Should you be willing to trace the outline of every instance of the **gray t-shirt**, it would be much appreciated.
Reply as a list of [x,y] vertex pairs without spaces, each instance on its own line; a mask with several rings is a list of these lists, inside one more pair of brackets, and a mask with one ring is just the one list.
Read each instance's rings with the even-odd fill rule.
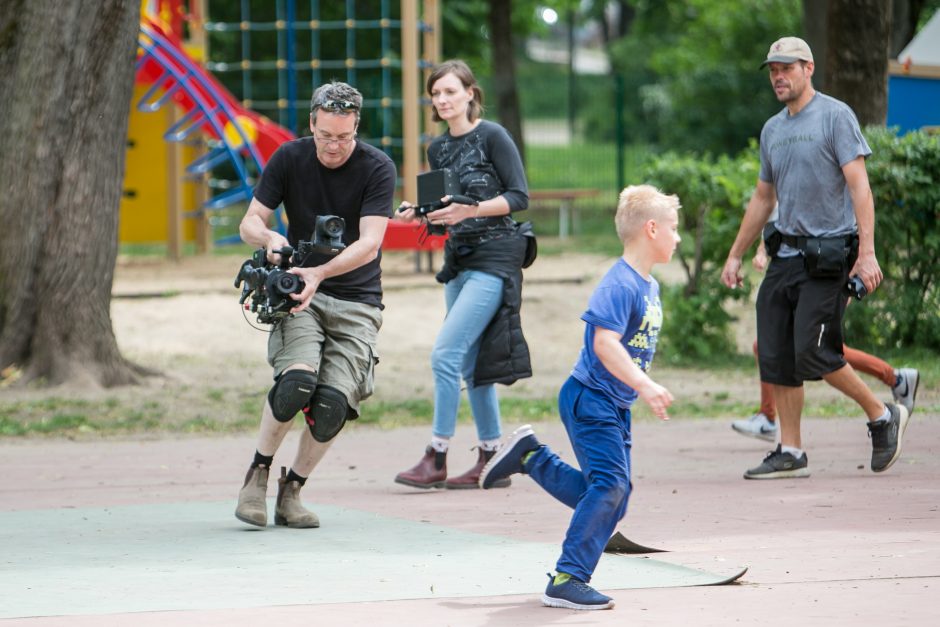
[[[851,197],[841,168],[858,157],[871,155],[871,151],[860,129],[856,116],[845,103],[818,92],[797,115],[790,116],[785,108],[765,123],[760,136],[761,165],[759,178],[774,185],[779,209],[777,228],[784,234],[799,236],[832,237],[854,233],[857,228]],[[783,257],[793,253],[784,246],[780,249]]]

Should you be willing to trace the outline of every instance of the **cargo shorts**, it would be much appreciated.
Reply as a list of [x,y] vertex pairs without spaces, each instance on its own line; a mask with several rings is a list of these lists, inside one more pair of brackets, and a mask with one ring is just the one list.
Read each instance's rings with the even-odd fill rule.
[[377,336],[382,323],[382,311],[376,306],[338,299],[317,291],[307,309],[279,320],[270,332],[267,358],[276,378],[289,366],[300,363],[309,366],[317,373],[318,383],[338,390],[344,394],[351,409],[358,415],[360,401],[370,397],[374,390],[374,371],[379,359],[377,348]]

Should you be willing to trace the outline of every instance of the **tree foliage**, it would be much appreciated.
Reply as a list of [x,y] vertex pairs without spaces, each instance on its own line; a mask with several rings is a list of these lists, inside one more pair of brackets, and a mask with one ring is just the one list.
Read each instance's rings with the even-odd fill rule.
[[728,301],[747,299],[749,289],[730,290],[721,285],[719,278],[729,245],[734,239],[742,211],[753,189],[759,162],[756,146],[752,145],[736,157],[682,155],[670,152],[655,159],[648,170],[649,180],[666,192],[678,194],[682,205],[680,216],[680,233],[683,238],[676,254],[687,278],[684,285],[665,287],[663,291],[664,309],[668,312],[662,331],[663,353],[668,362],[683,363],[716,359],[734,354],[737,349],[730,330],[734,318],[724,309]]
[[779,107],[768,84],[767,74],[758,69],[770,43],[785,33],[798,33],[801,14],[800,0],[667,0],[660,2],[638,0],[630,32],[611,45],[610,52],[614,70],[625,77],[627,97],[624,113],[629,140],[656,143],[669,149],[735,153],[743,148],[772,111]]
[[873,153],[867,165],[876,208],[876,253],[885,276],[881,286],[857,305],[848,308],[846,319],[846,336],[856,343],[874,349],[919,348],[936,351],[940,350],[940,252],[940,156],[940,143],[935,135],[922,132],[911,132],[899,137],[890,129],[870,127],[865,132]]

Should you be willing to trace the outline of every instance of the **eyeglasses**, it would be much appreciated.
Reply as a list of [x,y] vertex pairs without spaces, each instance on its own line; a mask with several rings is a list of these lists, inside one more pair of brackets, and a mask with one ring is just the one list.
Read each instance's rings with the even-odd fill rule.
[[313,109],[320,109],[331,112],[346,112],[359,111],[360,107],[353,102],[345,100],[327,100],[322,103],[313,105]]
[[355,140],[356,136],[355,132],[348,136],[341,136],[337,137],[329,136],[325,136],[317,130],[314,130],[313,135],[315,140],[326,145],[335,144],[341,146],[345,145]]

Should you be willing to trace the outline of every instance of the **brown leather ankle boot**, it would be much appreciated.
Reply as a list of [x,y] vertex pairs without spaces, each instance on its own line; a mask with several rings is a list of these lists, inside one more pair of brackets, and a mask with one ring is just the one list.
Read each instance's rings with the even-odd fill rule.
[[278,480],[278,492],[276,501],[275,520],[276,525],[292,528],[319,528],[319,520],[315,513],[308,510],[303,506],[299,493],[302,486],[299,481],[287,481],[287,471],[285,467],[281,467],[281,476]]
[[[451,489],[479,489],[478,483],[481,472],[486,463],[492,458],[496,451],[484,451],[481,447],[476,447],[478,451],[478,459],[475,465],[468,471],[458,477],[447,479],[446,484],[446,488]],[[493,483],[493,488],[502,488],[509,487],[511,483],[511,479],[507,477],[499,480]]]
[[436,452],[432,447],[428,446],[423,457],[414,467],[398,474],[395,478],[395,482],[409,486],[427,489],[444,487],[447,476],[446,459],[447,452]]
[[235,513],[236,518],[246,523],[258,526],[265,527],[267,523],[266,496],[266,491],[269,474],[269,469],[264,465],[249,468],[244,484],[239,493],[237,507]]

